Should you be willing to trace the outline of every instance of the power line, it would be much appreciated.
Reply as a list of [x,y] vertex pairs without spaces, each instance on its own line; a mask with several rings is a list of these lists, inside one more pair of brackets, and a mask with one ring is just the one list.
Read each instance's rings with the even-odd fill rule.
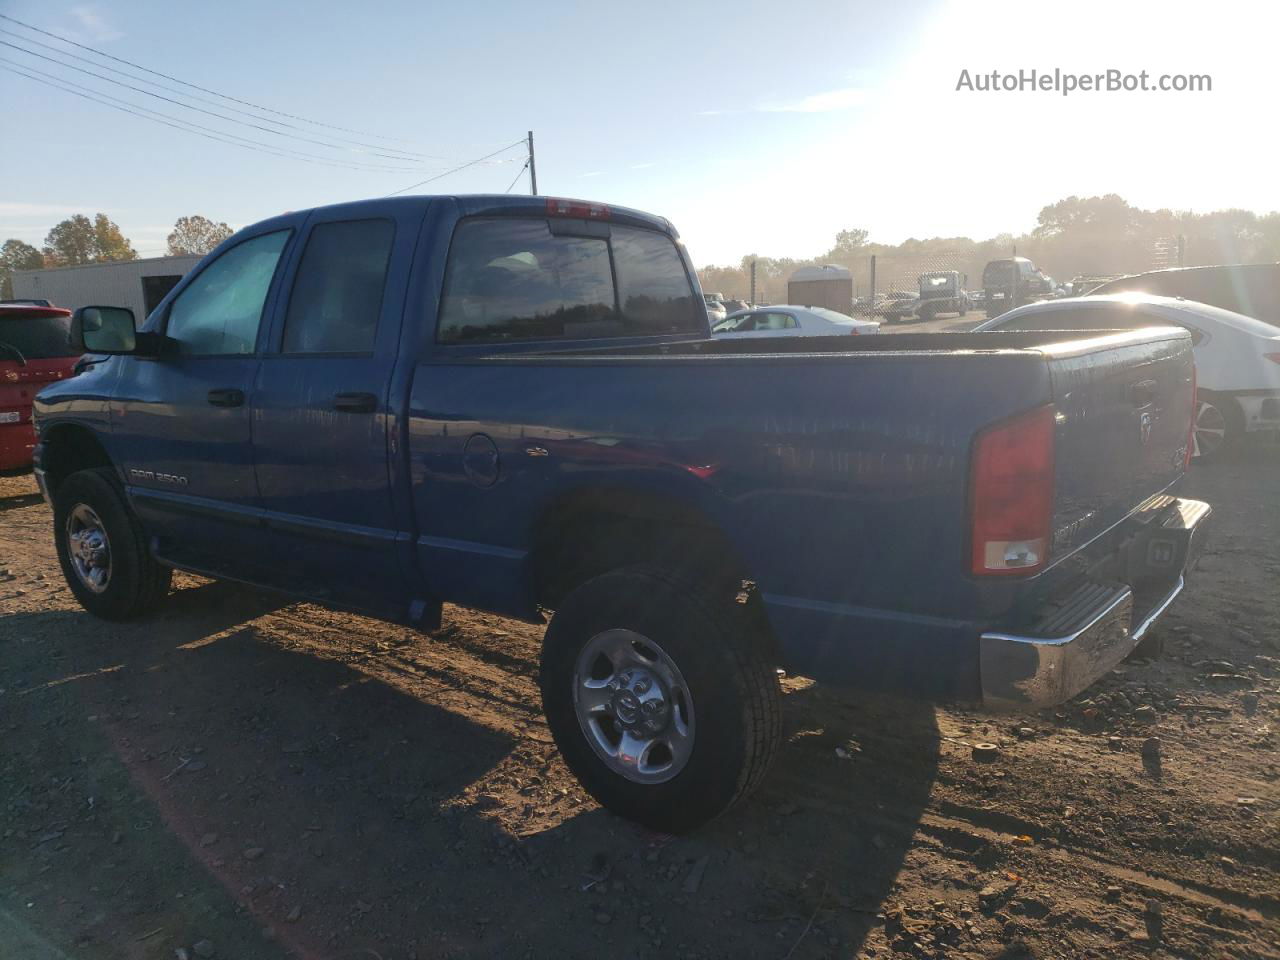
[[[347,147],[336,147],[330,143],[308,137],[287,133],[254,123],[188,104],[160,94],[111,78],[99,73],[69,64],[17,45],[5,40],[0,40],[0,46],[8,47],[49,62],[105,81],[162,101],[226,121],[249,127],[269,134],[333,149],[340,149],[358,153],[364,153]],[[380,153],[374,153],[378,158],[404,161],[406,157]]]
[[[293,124],[261,116],[257,114],[189,93],[144,77],[106,65],[20,34],[11,30],[0,28],[0,33],[71,59],[150,85],[188,99],[222,108],[258,120],[295,130],[302,129]],[[398,148],[377,145],[331,135],[330,139],[346,144],[377,150],[390,150],[397,154],[404,154],[393,159],[425,159],[449,162],[451,158],[419,153]],[[33,55],[39,55],[23,49]]]
[[388,197],[404,193],[447,176],[485,161],[515,147],[526,143],[526,138],[521,138],[515,142],[485,156],[461,165],[434,176],[384,195]]
[[522,165],[516,176],[504,193],[509,193],[529,166],[529,161],[526,157],[525,161]]
[[[3,65],[14,63],[0,57],[0,68],[10,72],[105,106],[179,130],[231,145],[274,156],[349,170],[387,172],[406,171],[413,168],[403,168],[363,165],[340,160],[317,157],[287,148],[262,143],[197,124],[124,101],[96,91],[91,94],[83,92],[86,88],[73,89],[70,81],[43,79],[51,76],[22,65],[22,69]],[[42,73],[44,78],[25,72]]]
[[143,66],[128,60],[120,58],[43,29],[39,28],[7,15],[0,14],[0,18],[32,31],[52,38],[95,54],[99,56],[205,93],[265,112],[321,127],[386,140],[407,143],[411,141],[370,133],[330,124],[266,107],[200,86]]

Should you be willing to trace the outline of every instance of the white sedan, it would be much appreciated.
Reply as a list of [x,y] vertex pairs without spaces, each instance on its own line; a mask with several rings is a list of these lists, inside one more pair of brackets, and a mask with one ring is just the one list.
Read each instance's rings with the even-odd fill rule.
[[793,337],[804,336],[832,336],[856,334],[875,334],[880,332],[880,323],[861,320],[825,308],[788,305],[775,305],[736,311],[712,326],[712,332],[716,337],[737,338]]
[[974,330],[1108,330],[1160,325],[1180,326],[1191,332],[1197,377],[1197,407],[1193,453],[1199,457],[1213,456],[1225,443],[1247,432],[1280,430],[1280,327],[1244,315],[1194,301],[1136,293],[1125,293],[1072,298],[1029,304],[982,323]]
[[703,294],[709,321],[713,326],[725,319],[727,315],[727,311],[723,303],[714,296],[709,294]]

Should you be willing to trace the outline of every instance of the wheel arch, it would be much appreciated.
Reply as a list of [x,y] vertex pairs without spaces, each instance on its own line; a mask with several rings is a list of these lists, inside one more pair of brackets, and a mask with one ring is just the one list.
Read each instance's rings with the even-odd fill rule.
[[743,556],[719,523],[691,499],[672,493],[617,487],[591,487],[564,494],[546,507],[533,526],[531,559],[532,587],[537,604],[553,609],[574,587],[603,572],[637,564],[652,564],[734,596],[751,577]]
[[1216,390],[1209,388],[1202,388],[1197,391],[1197,401],[1207,401],[1222,410],[1227,420],[1229,431],[1243,432],[1246,421],[1245,413],[1237,395],[1232,390]]
[[40,464],[48,490],[52,496],[64,480],[73,473],[87,469],[116,467],[106,449],[94,431],[85,425],[76,423],[65,423],[52,426],[40,440]]

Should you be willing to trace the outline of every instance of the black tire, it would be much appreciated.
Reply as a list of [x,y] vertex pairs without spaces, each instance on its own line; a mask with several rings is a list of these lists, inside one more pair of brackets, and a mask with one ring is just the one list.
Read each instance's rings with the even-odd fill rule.
[[[761,629],[750,626],[749,607],[732,602],[731,594],[718,599],[653,567],[629,567],[597,576],[573,590],[560,605],[548,628],[542,653],[540,683],[545,714],[559,751],[583,787],[608,810],[653,829],[673,833],[688,831],[716,817],[758,786],[771,763],[781,738],[780,697],[777,675]],[[577,659],[592,638],[621,628],[655,641],[676,665],[687,687],[696,724],[687,763],[672,778],[660,783],[637,783],[610,767],[589,742],[574,705]]]
[[1193,456],[1200,463],[1212,462],[1219,457],[1227,446],[1237,441],[1244,433],[1244,415],[1237,401],[1232,397],[1201,391],[1197,397],[1196,402]]
[[[85,610],[103,619],[117,621],[135,618],[155,608],[169,592],[172,571],[154,560],[148,549],[142,528],[129,508],[111,468],[97,468],[73,473],[59,485],[54,496],[54,536],[59,562],[70,590]],[[100,521],[108,543],[109,577],[100,591],[92,590],[73,565],[68,523],[80,506],[87,507]]]

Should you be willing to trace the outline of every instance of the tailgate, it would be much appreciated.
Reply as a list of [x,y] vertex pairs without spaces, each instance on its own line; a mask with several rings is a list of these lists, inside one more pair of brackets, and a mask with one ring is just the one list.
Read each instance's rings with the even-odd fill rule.
[[1183,474],[1194,398],[1194,373],[1190,334],[1178,328],[1150,328],[1046,347],[1057,418],[1055,464],[1055,499],[1051,560],[1060,559],[1121,520],[1149,498],[1165,489]]

